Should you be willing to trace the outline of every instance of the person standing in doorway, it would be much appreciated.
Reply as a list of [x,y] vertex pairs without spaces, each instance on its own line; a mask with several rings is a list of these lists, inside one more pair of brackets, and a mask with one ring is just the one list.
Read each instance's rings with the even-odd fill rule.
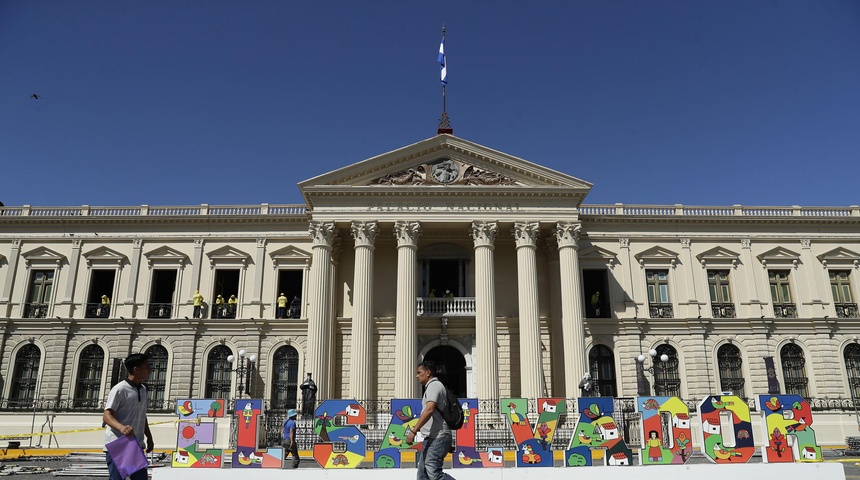
[[277,302],[276,319],[282,319],[286,317],[286,310],[288,299],[282,292],[278,298],[277,297]]
[[283,436],[282,445],[285,451],[284,458],[286,462],[286,457],[291,453],[293,456],[292,468],[298,468],[300,460],[298,452],[297,440],[296,435],[297,427],[296,423],[297,413],[296,409],[290,409],[287,414],[287,419],[284,423],[283,428]]
[[[148,399],[146,387],[142,383],[150,378],[151,368],[146,355],[138,353],[127,356],[124,362],[126,369],[129,373],[127,379],[114,386],[110,391],[103,416],[103,420],[106,425],[104,442],[106,445],[124,435],[133,436],[147,453],[152,452],[154,444],[146,416]],[[123,480],[110,454],[105,448],[106,459],[110,480]],[[130,480],[147,480],[147,469],[145,468],[129,476]]]
[[[451,451],[452,443],[452,433],[441,414],[442,409],[446,408],[447,396],[447,389],[437,377],[437,366],[432,362],[426,361],[419,364],[416,370],[416,377],[425,389],[422,401],[423,410],[414,428],[423,438],[423,449],[417,453],[417,480],[455,480],[450,475],[443,472],[443,463],[446,455]],[[405,438],[407,443],[413,444],[416,438],[416,431],[410,431]]]
[[193,306],[194,306],[193,311],[193,318],[201,318],[201,312],[204,298],[199,292],[199,290],[195,290],[195,292],[192,298]]

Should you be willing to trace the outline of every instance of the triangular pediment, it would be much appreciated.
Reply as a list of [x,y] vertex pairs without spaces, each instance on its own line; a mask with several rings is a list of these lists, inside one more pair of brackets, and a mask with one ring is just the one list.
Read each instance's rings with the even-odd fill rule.
[[58,265],[65,262],[66,258],[65,256],[46,247],[39,247],[24,253],[22,255],[28,265],[36,263],[43,264],[56,264]]
[[88,265],[99,264],[112,264],[121,265],[127,262],[127,257],[121,253],[104,246],[102,246],[82,254]]
[[229,245],[227,245],[206,253],[212,265],[225,264],[234,263],[232,264],[240,263],[246,266],[250,259],[250,255]]
[[783,262],[788,263],[798,260],[800,258],[800,254],[780,246],[781,247],[776,247],[761,254],[757,255],[757,259],[760,261],[775,263]]
[[275,267],[276,266],[283,265],[308,265],[311,259],[311,254],[293,246],[287,246],[269,253]]
[[720,246],[718,246],[696,255],[696,257],[700,262],[707,263],[730,263],[739,259],[739,254],[735,252]]
[[299,187],[309,204],[313,206],[313,197],[336,187],[339,194],[378,192],[382,189],[395,189],[400,188],[421,189],[438,194],[445,194],[438,187],[497,189],[521,189],[525,188],[562,190],[579,204],[593,185],[580,179],[448,134],[443,134],[330,172],[299,183]]
[[162,246],[144,254],[150,266],[155,263],[184,265],[188,260],[188,256],[179,251],[167,246]]
[[677,253],[660,246],[655,246],[633,256],[639,261],[667,261],[675,260],[679,257]]
[[617,258],[617,254],[603,248],[596,246],[592,246],[580,250],[579,255],[580,260],[606,260],[613,259],[613,260]]
[[860,254],[842,247],[838,247],[825,253],[817,256],[818,260],[823,263],[840,264],[851,264],[860,261]]

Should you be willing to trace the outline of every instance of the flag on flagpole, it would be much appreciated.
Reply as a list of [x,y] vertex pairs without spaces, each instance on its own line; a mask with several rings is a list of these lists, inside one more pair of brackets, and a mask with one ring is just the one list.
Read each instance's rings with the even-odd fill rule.
[[440,44],[438,56],[438,62],[440,65],[440,80],[443,85],[447,85],[447,74],[446,59],[444,51],[444,40],[445,42],[444,35]]

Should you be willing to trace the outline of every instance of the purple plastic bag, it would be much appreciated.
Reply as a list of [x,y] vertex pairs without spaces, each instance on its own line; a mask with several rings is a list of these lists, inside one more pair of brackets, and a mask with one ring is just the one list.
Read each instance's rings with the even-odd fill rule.
[[122,478],[124,479],[148,466],[148,462],[143,451],[135,437],[124,435],[116,440],[106,444],[106,448],[110,455]]

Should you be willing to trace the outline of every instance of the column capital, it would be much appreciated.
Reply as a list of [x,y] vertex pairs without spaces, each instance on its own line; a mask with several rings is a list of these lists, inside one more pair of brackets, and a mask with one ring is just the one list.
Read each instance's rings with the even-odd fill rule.
[[625,238],[619,238],[619,247],[623,249],[629,249],[630,242],[629,238],[623,237]]
[[800,241],[802,249],[811,249],[811,239],[801,239]]
[[320,246],[331,247],[334,239],[337,235],[337,234],[334,222],[328,222],[310,221],[308,235],[312,237],[314,247]]
[[691,238],[681,238],[680,241],[682,248],[686,249],[690,249],[691,247]]
[[751,239],[747,238],[743,238],[745,239],[741,239],[741,244],[743,249],[751,249]]
[[536,222],[516,222],[512,229],[512,233],[515,239],[516,245],[517,248],[526,247],[536,247],[537,236],[539,232],[539,224]]
[[378,223],[374,221],[372,222],[365,222],[353,221],[351,225],[351,231],[352,235],[355,240],[355,247],[372,247],[378,234],[379,230]]
[[559,248],[572,247],[577,248],[581,233],[582,223],[574,222],[557,222],[555,233],[557,238]]
[[394,233],[397,238],[398,247],[413,247],[417,246],[417,241],[422,231],[420,222],[414,221],[405,221],[401,220],[395,222],[394,229]]
[[496,234],[498,230],[498,224],[495,222],[482,222],[474,221],[471,226],[471,235],[473,239],[475,247],[484,246],[493,246]]

